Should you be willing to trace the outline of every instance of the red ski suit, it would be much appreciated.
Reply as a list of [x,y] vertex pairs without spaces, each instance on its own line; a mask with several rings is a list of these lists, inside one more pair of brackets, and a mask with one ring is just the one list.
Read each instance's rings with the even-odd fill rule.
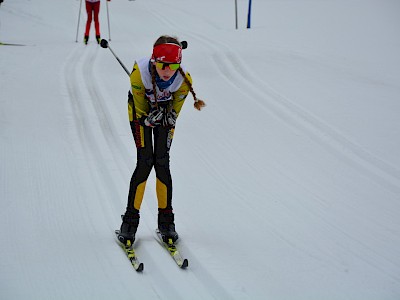
[[94,16],[94,20],[96,36],[100,36],[100,29],[99,20],[100,0],[86,0],[86,9],[88,17],[87,20],[86,27],[85,36],[89,36],[90,30],[91,25],[93,16]]

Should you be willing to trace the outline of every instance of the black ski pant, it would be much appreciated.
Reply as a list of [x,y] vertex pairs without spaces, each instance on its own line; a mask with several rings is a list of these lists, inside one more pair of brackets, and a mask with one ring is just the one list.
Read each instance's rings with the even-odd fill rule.
[[137,149],[137,164],[132,176],[130,183],[128,198],[127,212],[135,212],[140,210],[141,205],[143,198],[147,179],[154,165],[156,176],[156,189],[159,209],[172,209],[172,180],[170,170],[170,159],[169,152],[173,137],[174,128],[166,128],[159,126],[153,128],[141,125],[136,121],[131,121],[131,127]]

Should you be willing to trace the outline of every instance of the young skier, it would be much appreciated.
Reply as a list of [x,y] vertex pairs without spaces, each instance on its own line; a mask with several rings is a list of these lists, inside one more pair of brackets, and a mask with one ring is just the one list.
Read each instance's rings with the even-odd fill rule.
[[172,204],[172,180],[170,170],[170,158],[169,153],[173,137],[176,122],[189,90],[193,95],[195,108],[201,110],[205,105],[204,101],[197,98],[192,86],[191,76],[181,64],[182,54],[182,49],[187,47],[187,42],[180,43],[177,38],[162,35],[154,44],[151,58],[146,57],[136,61],[130,76],[131,89],[128,94],[128,111],[131,128],[137,150],[137,165],[131,179],[126,211],[122,218],[122,222],[118,239],[125,245],[129,239],[133,245],[140,218],[139,212],[145,189],[147,179],[153,167],[156,173],[156,191],[158,202],[158,228],[165,243],[170,239],[174,242],[179,238],[175,229],[174,216]]

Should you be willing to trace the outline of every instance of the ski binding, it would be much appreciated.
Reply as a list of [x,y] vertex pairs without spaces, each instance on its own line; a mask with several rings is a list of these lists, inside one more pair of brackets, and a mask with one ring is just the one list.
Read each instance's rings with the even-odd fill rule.
[[137,272],[142,272],[144,268],[144,264],[139,261],[135,252],[135,250],[130,240],[128,240],[126,245],[122,243],[118,240],[119,230],[115,230],[115,232],[117,239],[118,243],[123,250],[130,261],[132,265]]

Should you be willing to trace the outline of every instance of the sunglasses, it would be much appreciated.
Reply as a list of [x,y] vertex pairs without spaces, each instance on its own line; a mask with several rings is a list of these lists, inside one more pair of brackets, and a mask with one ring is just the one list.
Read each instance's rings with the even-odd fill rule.
[[158,69],[162,69],[163,70],[167,67],[171,68],[170,69],[170,70],[174,70],[172,71],[179,69],[180,65],[179,63],[170,63],[160,62],[156,62],[156,66]]

